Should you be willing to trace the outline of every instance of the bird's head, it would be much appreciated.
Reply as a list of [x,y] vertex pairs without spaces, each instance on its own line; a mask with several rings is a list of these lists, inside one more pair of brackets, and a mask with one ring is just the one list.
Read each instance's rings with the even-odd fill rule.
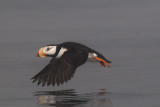
[[56,52],[57,46],[55,45],[51,46],[53,45],[50,45],[40,48],[38,52],[37,53],[37,57],[44,57],[49,56],[50,57],[54,56]]

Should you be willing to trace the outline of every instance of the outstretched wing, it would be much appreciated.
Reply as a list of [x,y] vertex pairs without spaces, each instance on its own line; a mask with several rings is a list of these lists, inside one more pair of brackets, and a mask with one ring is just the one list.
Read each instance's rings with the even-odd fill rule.
[[88,54],[85,52],[78,52],[74,50],[73,52],[68,52],[70,51],[65,52],[63,56],[60,58],[59,59],[53,58],[52,59],[49,64],[36,75],[32,78],[34,83],[35,82],[37,81],[37,85],[42,84],[42,86],[48,85],[46,86],[48,86],[52,84],[54,86],[56,83],[58,87],[59,85],[64,83],[65,82],[66,82],[72,78],[74,73],[75,73],[76,68],[81,65],[85,63],[88,57]]

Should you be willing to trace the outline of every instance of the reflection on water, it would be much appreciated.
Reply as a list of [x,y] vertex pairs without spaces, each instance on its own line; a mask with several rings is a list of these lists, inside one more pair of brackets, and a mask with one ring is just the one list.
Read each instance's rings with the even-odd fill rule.
[[47,106],[45,105],[56,107],[76,107],[80,105],[82,106],[93,107],[111,107],[111,102],[109,98],[107,98],[107,94],[108,94],[105,89],[99,90],[97,91],[99,92],[94,92],[90,93],[80,94],[76,93],[74,89],[70,89],[70,90],[51,91],[42,91],[36,92],[35,96],[37,96],[38,102],[38,104]]

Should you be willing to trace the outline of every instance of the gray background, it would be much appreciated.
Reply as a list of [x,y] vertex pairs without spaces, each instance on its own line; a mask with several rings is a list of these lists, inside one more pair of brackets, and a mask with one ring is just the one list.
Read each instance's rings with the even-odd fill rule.
[[[160,55],[160,1],[158,0],[1,0],[0,3],[0,80],[0,106],[5,107],[46,107],[50,104],[39,104],[38,99],[40,95],[35,95],[35,93],[43,91],[56,91],[73,89],[71,92],[75,94],[74,98],[71,94],[64,94],[69,97],[67,98],[62,95],[59,99],[64,99],[69,103],[73,103],[72,99],[81,99],[73,104],[65,104],[59,106],[72,107],[81,107],[79,106],[88,107],[160,107],[160,101],[159,65]],[[36,86],[36,84],[32,84],[30,78],[37,73],[49,62],[50,58],[37,58],[36,54],[39,48],[45,45],[65,42],[66,41],[70,41],[79,42],[93,48],[112,60],[111,69],[102,67],[97,63],[87,63],[77,69],[73,78],[68,83],[58,87],[46,87]],[[56,95],[52,95],[50,96],[59,97]],[[83,100],[87,102],[79,102]],[[47,96],[49,94],[43,93]]]

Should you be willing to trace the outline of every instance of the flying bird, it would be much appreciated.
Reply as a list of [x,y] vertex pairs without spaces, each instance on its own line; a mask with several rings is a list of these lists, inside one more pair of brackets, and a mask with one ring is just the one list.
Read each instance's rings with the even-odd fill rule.
[[42,86],[48,85],[47,86],[51,85],[55,86],[54,85],[60,86],[59,85],[64,83],[65,82],[66,82],[72,78],[77,68],[78,67],[88,61],[91,61],[98,62],[103,66],[107,65],[109,67],[111,66],[108,64],[112,62],[110,61],[103,56],[103,55],[96,51],[82,44],[73,42],[63,42],[65,43],[57,44],[53,44],[45,46],[39,49],[38,53],[37,51],[37,56],[40,57],[52,57],[52,58],[49,64],[45,67],[37,74],[31,79],[33,79],[33,83],[37,81],[37,85],[42,84]]

